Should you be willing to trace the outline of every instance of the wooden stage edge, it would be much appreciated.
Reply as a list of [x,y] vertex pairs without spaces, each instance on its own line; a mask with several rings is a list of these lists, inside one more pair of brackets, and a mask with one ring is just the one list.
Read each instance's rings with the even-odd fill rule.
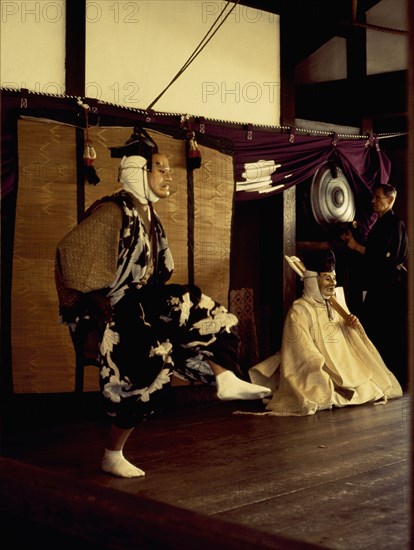
[[30,533],[30,523],[47,529],[51,538],[54,532],[60,548],[62,534],[71,537],[77,548],[140,549],[166,548],[171,549],[211,549],[220,541],[220,550],[234,549],[277,550],[318,549],[318,546],[258,531],[238,525],[236,530],[233,524],[139,496],[120,492],[110,488],[100,487],[53,472],[5,458],[0,458],[0,508],[3,520],[8,518],[10,527],[16,532],[15,521],[19,522],[20,529]]
[[[284,550],[288,548],[292,550],[321,549],[318,545],[295,540],[225,521],[144,497],[130,494],[107,487],[98,486],[84,479],[77,480],[64,474],[0,456],[0,507],[3,538],[7,538],[6,533],[22,542],[32,543],[37,540],[47,547],[57,546],[62,550],[75,548],[79,550],[121,549],[126,550],[133,549],[210,550],[220,544],[220,550]],[[3,434],[25,431],[42,424],[44,428],[67,423],[81,422],[102,417],[101,396],[96,391],[80,394],[27,394],[15,395],[2,403],[1,426]],[[214,401],[214,393],[204,386],[176,388],[171,393],[170,406],[184,406],[189,403]]]

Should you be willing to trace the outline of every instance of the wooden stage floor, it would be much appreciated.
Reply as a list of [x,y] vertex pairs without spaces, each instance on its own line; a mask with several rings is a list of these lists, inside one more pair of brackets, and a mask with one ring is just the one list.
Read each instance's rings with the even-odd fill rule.
[[[99,465],[107,429],[106,419],[100,417],[79,421],[36,425],[36,416],[25,426],[4,427],[1,440],[0,495],[3,512],[10,513],[10,527],[15,525],[14,515],[52,525],[57,537],[62,530],[77,537],[76,548],[275,548],[305,548],[403,550],[410,548],[410,435],[411,399],[407,393],[401,398],[380,406],[372,404],[320,412],[310,417],[273,417],[237,413],[263,411],[261,402],[219,402],[214,399],[173,405],[160,417],[140,425],[132,435],[125,450],[125,456],[146,472],[145,478],[121,479],[100,473]],[[128,521],[135,524],[135,534],[130,534]],[[32,525],[31,540],[37,535]],[[145,524],[152,535],[140,528]]]

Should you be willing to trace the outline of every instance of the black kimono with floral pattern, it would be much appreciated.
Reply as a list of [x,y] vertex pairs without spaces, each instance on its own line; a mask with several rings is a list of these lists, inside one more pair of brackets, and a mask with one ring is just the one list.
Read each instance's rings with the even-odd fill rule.
[[[116,426],[126,430],[160,409],[173,374],[184,379],[215,384],[215,378],[207,359],[237,373],[239,340],[236,332],[237,318],[224,307],[202,293],[200,289],[193,285],[166,284],[173,271],[173,260],[163,228],[157,214],[153,211],[153,227],[156,238],[150,239],[138,211],[126,192],[117,193],[116,200],[123,208],[124,218],[120,243],[117,273],[107,295],[112,305],[112,318],[106,325],[100,345],[100,382],[108,413]],[[150,277],[146,276],[153,249],[154,269]]]

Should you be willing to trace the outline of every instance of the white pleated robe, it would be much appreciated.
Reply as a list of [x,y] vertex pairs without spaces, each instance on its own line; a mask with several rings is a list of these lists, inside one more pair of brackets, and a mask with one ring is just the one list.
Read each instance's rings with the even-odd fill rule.
[[[267,414],[282,416],[301,416],[314,414],[320,410],[372,402],[385,404],[388,399],[402,397],[402,388],[393,373],[388,369],[377,350],[360,324],[355,328],[346,325],[344,319],[335,311],[333,320],[329,318],[326,303],[315,290],[315,281],[308,281],[308,292],[304,291],[304,295],[293,303],[285,319],[281,348],[279,352],[251,368],[249,374],[252,382],[270,387],[273,391],[272,397],[265,400]],[[336,300],[348,311],[342,288],[338,287],[336,291]],[[392,322],[391,318],[383,321]],[[309,292],[309,284],[313,285]]]

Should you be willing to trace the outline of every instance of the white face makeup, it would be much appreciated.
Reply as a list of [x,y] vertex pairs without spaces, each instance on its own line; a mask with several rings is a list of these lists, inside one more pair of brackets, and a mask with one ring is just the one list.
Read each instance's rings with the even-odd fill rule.
[[335,294],[336,282],[336,274],[334,270],[329,272],[321,272],[318,276],[318,286],[322,295],[325,297],[330,297]]

